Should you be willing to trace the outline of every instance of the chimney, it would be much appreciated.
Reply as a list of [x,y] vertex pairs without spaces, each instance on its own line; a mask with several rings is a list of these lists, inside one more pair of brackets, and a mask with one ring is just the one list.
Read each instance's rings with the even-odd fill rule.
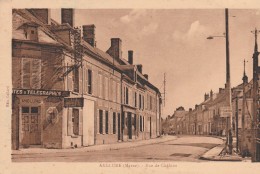
[[118,59],[122,59],[122,42],[120,38],[112,38],[111,40],[111,44],[110,48],[106,51],[108,54],[114,58],[120,60]]
[[142,75],[142,65],[140,64],[138,66],[137,64],[137,69]]
[[66,8],[62,8],[61,11],[61,22],[62,24],[67,23],[72,27],[74,27],[74,9],[68,8],[64,9]]
[[131,64],[132,66],[133,62],[133,52],[134,51],[130,50],[128,52],[128,60],[129,64]]
[[192,108],[189,108],[189,112],[193,111],[192,110]]
[[42,22],[46,24],[50,24],[50,15],[51,17],[50,12],[50,10],[46,8],[40,8],[38,9],[29,9],[27,10],[31,12],[29,13],[31,13],[38,19]]
[[209,98],[209,94],[205,93],[204,97],[204,101],[205,101]]
[[83,39],[93,47],[96,47],[95,34],[95,25],[93,24],[91,25],[83,25]]
[[211,89],[210,94],[210,98],[214,97],[213,96],[213,91]]
[[195,108],[195,110],[198,109],[199,104],[198,106],[196,103]]
[[222,93],[224,89],[223,88],[219,88],[219,93]]
[[148,81],[148,74],[144,74],[144,76]]

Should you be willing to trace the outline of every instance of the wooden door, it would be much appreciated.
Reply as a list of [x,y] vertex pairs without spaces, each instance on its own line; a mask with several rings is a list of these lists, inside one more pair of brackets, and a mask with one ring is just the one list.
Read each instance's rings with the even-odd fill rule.
[[40,145],[41,143],[41,132],[40,123],[41,119],[40,112],[40,107],[22,107],[21,124],[21,144],[24,145]]

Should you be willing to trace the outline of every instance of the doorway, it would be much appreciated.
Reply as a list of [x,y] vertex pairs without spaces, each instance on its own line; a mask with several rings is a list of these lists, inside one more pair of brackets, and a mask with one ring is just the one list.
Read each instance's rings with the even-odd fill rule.
[[21,110],[21,144],[24,145],[40,145],[41,143],[41,129],[40,125],[41,118],[40,111],[40,107],[31,107],[27,106],[29,107],[22,107]]

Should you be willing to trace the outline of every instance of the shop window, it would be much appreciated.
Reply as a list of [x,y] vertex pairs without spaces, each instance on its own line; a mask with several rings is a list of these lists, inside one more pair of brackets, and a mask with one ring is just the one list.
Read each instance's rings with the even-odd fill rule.
[[74,136],[75,135],[79,135],[79,109],[73,109],[72,115],[72,119],[73,131]]
[[88,94],[92,94],[92,70],[89,70],[88,68],[88,83],[87,87],[88,91]]
[[105,114],[105,131],[107,135],[108,133],[108,121],[109,123],[108,118],[108,111],[106,111]]
[[29,113],[29,107],[22,107],[22,113]]
[[113,134],[116,134],[116,114],[117,113],[113,112]]
[[102,134],[103,132],[103,110],[99,110],[99,133]]
[[29,89],[40,89],[41,87],[41,59],[27,58],[22,58],[21,78],[22,82],[22,88]]
[[31,107],[31,113],[38,113],[38,107]]

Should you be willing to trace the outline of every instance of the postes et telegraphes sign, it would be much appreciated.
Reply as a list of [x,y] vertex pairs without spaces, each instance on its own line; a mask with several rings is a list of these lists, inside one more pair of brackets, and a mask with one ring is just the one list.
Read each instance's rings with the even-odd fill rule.
[[64,98],[64,107],[83,107],[84,105],[84,98]]
[[12,94],[17,95],[29,95],[42,96],[46,96],[63,97],[67,97],[71,94],[70,93],[69,91],[63,91],[53,90],[49,90],[33,89],[13,89],[13,90]]

